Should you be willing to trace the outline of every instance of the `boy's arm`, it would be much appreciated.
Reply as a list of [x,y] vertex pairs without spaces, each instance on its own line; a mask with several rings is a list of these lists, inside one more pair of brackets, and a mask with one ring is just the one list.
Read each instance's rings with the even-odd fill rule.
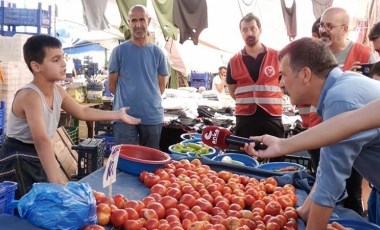
[[19,101],[23,102],[21,107],[25,114],[26,119],[29,126],[34,143],[36,149],[43,168],[45,172],[50,183],[57,183],[64,184],[67,182],[62,180],[59,175],[58,170],[59,166],[55,158],[54,149],[50,139],[49,139],[44,122],[43,109],[40,97],[36,93],[28,92],[23,92],[25,93],[20,95]]
[[118,111],[110,111],[91,108],[85,105],[80,104],[70,97],[70,95],[60,86],[56,86],[58,87],[63,100],[61,108],[69,114],[80,120],[89,121],[109,121],[120,120],[128,124],[136,125],[140,123],[141,120],[128,115],[128,108],[122,108]]

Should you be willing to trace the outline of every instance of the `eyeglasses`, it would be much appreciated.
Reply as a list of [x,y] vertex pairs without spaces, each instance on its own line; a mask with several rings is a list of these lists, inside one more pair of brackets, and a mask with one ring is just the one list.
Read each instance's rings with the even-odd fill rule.
[[344,24],[338,25],[333,25],[330,23],[325,23],[327,24],[321,23],[320,22],[317,26],[321,29],[322,28],[326,30],[326,31],[330,31],[333,30],[333,29],[338,27],[345,26]]

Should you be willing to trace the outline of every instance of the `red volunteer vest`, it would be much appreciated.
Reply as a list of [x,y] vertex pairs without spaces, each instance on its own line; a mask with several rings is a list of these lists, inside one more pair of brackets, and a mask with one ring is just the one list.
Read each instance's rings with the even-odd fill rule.
[[278,56],[278,52],[270,48],[268,48],[259,72],[260,74],[257,83],[253,81],[243,61],[241,52],[232,57],[230,63],[232,78],[237,82],[235,91],[236,103],[236,115],[250,115],[254,114],[259,106],[271,115],[274,116],[282,116],[282,93],[279,84],[279,75],[278,71],[279,65]]
[[345,63],[343,67],[343,71],[349,70],[354,62],[358,61],[361,63],[368,63],[368,61],[372,52],[370,47],[367,46],[363,44],[358,43],[354,43],[346,59]]
[[309,105],[298,105],[297,108],[298,106],[299,115],[301,116],[302,122],[302,126],[303,128],[307,128],[312,127],[322,122],[322,120],[317,114],[314,107],[313,107]]

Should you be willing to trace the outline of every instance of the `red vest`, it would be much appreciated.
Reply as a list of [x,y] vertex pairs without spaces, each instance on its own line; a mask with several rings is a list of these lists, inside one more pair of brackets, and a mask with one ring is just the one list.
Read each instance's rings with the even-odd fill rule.
[[322,122],[322,119],[318,116],[316,112],[316,108],[309,105],[298,105],[297,108],[298,106],[299,115],[301,116],[302,122],[302,127],[307,128],[312,127]]
[[367,46],[363,44],[358,43],[354,43],[346,59],[343,67],[343,71],[349,70],[354,62],[358,61],[361,63],[368,63],[370,57],[372,52],[370,47]]
[[236,88],[234,93],[236,98],[236,115],[251,115],[255,113],[258,105],[260,107],[273,116],[282,116],[282,93],[279,84],[279,76],[278,69],[279,65],[278,56],[278,52],[272,49],[268,48],[259,72],[260,74],[257,83],[253,81],[243,61],[241,52],[231,58],[230,65],[232,77],[237,83]]

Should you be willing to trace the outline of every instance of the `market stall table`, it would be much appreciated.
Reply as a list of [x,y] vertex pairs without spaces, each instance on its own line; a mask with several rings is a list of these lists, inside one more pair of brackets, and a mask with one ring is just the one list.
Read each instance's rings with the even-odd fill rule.
[[[274,176],[278,180],[280,185],[291,183],[297,188],[296,192],[298,199],[297,205],[301,205],[306,197],[308,192],[310,191],[310,183],[312,183],[314,178],[305,172],[300,172],[283,174],[249,167],[231,165],[221,162],[217,162],[206,159],[202,159],[202,163],[209,165],[215,171],[225,170],[240,174],[254,177],[258,179]],[[112,186],[112,191],[113,195],[119,193],[124,195],[129,199],[133,199],[140,200],[149,194],[150,189],[143,184],[139,179],[139,177],[119,170],[117,172],[117,181]],[[17,217],[9,215],[0,215],[1,229],[9,230],[18,229],[32,229],[30,230],[40,229],[33,226],[28,222]],[[92,189],[103,192],[108,195],[109,187],[103,188],[101,178],[103,177],[104,167],[103,167],[78,181],[80,182],[89,183]],[[343,218],[359,220],[364,220],[358,215],[352,211],[339,206],[337,206],[334,210],[333,216]],[[305,229],[304,223],[300,220],[298,220],[299,230]]]

